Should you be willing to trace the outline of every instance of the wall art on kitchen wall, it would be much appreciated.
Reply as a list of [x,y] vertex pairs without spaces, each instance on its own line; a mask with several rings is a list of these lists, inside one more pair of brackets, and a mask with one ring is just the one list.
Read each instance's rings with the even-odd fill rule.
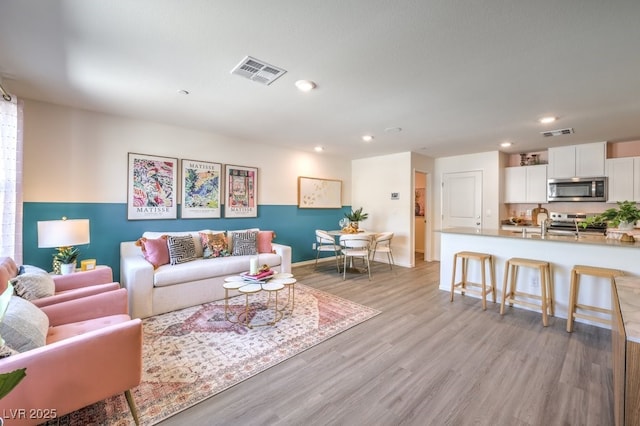
[[132,153],[128,153],[128,183],[127,212],[129,220],[156,219],[173,219],[177,217],[176,197],[178,158],[172,158]]
[[192,160],[182,159],[181,164],[182,195],[181,214],[181,218],[221,218],[221,195],[220,195],[222,172],[222,164],[216,163]]
[[298,208],[342,208],[341,197],[342,180],[324,179],[300,176],[298,179]]
[[230,218],[236,218],[257,217],[257,211],[258,201],[257,197],[258,185],[258,168],[230,165],[225,165],[225,172],[226,176],[225,181],[226,190],[225,203],[225,217]]

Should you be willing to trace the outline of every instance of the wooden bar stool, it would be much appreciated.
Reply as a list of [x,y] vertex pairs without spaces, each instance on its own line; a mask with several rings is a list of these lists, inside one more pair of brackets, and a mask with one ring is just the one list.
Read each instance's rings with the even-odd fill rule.
[[[568,311],[567,328],[567,332],[573,332],[574,318],[581,318],[609,325],[611,324],[611,319],[612,311],[609,309],[588,305],[578,304],[578,298],[580,279],[580,275],[588,275],[603,278],[609,278],[612,284],[615,278],[624,275],[624,272],[616,269],[598,267],[582,265],[575,265],[571,272],[571,279]],[[609,319],[601,317],[577,312],[578,309],[601,313],[609,315]]]
[[[506,262],[505,267],[500,315],[504,315],[505,302],[511,306],[518,304],[542,311],[542,321],[545,328],[548,324],[548,315],[554,316],[553,282],[552,282],[549,262],[537,260],[520,258],[511,258]],[[516,291],[517,277],[519,267],[525,267],[537,269],[539,271],[541,295],[536,295],[528,293]],[[539,305],[525,299],[532,299],[541,301]],[[509,274],[511,275],[509,285],[509,291],[507,291],[507,284],[509,280]]]
[[[460,293],[464,295],[466,293],[481,295],[483,310],[486,310],[486,296],[488,292],[491,292],[494,304],[496,301],[495,271],[494,259],[492,255],[484,253],[465,251],[454,253],[452,278],[451,283],[451,294],[450,301],[453,302],[455,288],[460,287]],[[468,262],[470,259],[479,261],[482,276],[481,283],[471,282],[467,280]],[[458,257],[461,259],[461,281],[455,284],[457,261]],[[486,271],[487,265],[489,268],[491,281],[489,286],[486,282]],[[468,287],[480,287],[480,290],[478,290]]]

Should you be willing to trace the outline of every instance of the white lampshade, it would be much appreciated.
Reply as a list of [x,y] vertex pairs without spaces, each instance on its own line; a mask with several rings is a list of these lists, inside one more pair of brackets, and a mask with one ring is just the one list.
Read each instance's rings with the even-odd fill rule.
[[76,219],[74,220],[64,220],[42,221],[37,221],[38,243],[38,248],[47,248],[66,247],[90,243],[89,219]]

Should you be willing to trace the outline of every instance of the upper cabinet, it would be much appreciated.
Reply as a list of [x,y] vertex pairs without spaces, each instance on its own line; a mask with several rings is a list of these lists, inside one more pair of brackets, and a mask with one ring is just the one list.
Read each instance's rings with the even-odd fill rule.
[[598,177],[606,175],[605,174],[606,142],[593,143],[560,147],[549,148],[548,153],[549,159],[548,178],[593,177]]
[[505,168],[505,203],[546,203],[547,199],[547,165],[536,165],[532,166],[509,167]]
[[608,179],[608,193],[607,202],[612,203],[626,201],[640,201],[640,157],[626,157],[624,158],[615,158],[606,160],[606,171]]

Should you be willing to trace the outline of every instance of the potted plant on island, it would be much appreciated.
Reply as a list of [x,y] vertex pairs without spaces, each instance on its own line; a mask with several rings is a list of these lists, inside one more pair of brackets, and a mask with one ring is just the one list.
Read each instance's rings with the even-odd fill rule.
[[610,226],[619,228],[621,230],[632,230],[639,219],[640,221],[640,210],[633,201],[625,201],[621,202],[617,202],[619,208],[611,208],[604,211],[604,212],[589,218],[580,224],[585,228],[589,225],[595,223],[605,223]]
[[349,226],[356,232],[358,231],[359,223],[360,222],[368,218],[368,213],[363,213],[363,207],[358,208],[360,209],[353,210],[349,213],[344,213],[345,216],[350,222]]
[[59,272],[55,270],[57,265],[59,265],[60,273],[64,275],[70,274],[74,272],[76,265],[76,261],[79,254],[79,250],[74,247],[60,247],[58,252],[53,255],[54,259],[54,272]]

